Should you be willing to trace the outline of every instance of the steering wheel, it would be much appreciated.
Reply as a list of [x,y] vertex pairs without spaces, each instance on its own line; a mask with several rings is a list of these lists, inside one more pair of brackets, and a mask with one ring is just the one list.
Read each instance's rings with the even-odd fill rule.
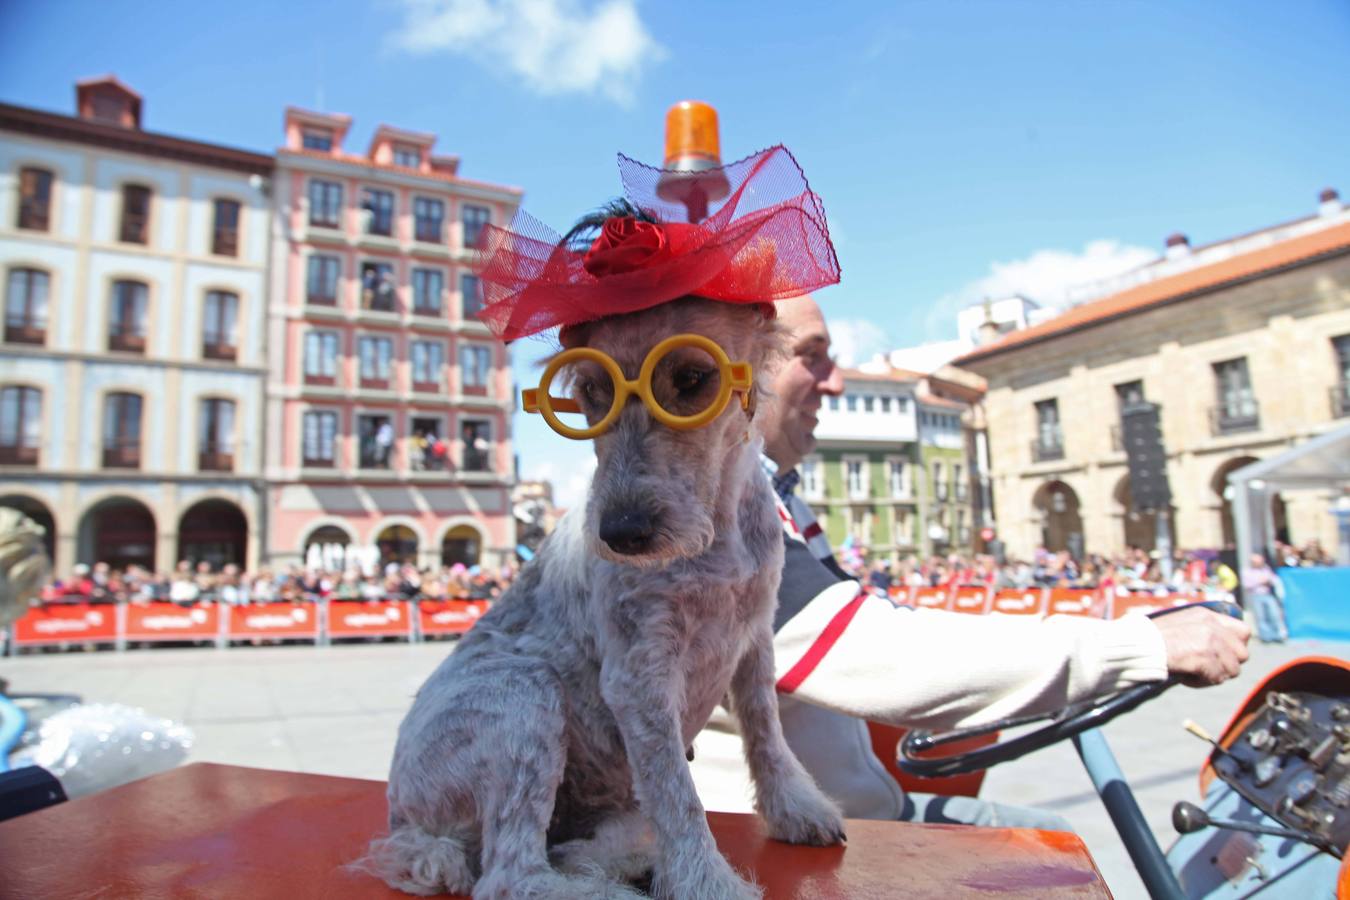
[[[900,746],[899,767],[910,774],[925,777],[943,777],[983,770],[1101,726],[1163,693],[1179,682],[1174,676],[1165,680],[1137,685],[1073,705],[1054,712],[1006,718],[987,724],[935,734],[928,730],[914,730],[907,733]],[[1050,719],[1050,724],[1022,735],[987,746],[945,757],[923,758],[919,754],[954,742]],[[1197,606],[1241,618],[1241,610],[1236,605],[1223,601],[1206,601],[1162,610],[1149,616],[1154,618]]]

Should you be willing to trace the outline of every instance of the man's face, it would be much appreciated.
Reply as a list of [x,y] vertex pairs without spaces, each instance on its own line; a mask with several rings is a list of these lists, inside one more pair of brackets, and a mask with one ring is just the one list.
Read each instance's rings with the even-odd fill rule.
[[788,331],[791,356],[777,371],[772,382],[773,398],[764,405],[762,426],[766,453],[783,470],[795,467],[814,448],[817,417],[823,396],[842,394],[843,379],[830,354],[830,338],[823,316],[814,300],[808,296],[776,303],[779,321]]

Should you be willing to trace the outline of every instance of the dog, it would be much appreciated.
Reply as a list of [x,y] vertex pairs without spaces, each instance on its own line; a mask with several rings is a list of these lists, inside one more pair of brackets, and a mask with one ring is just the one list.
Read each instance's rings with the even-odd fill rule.
[[[399,731],[388,787],[390,835],[374,842],[363,865],[394,887],[413,894],[471,893],[475,899],[642,897],[630,883],[649,876],[655,897],[741,899],[762,896],[718,852],[688,770],[686,750],[725,695],[739,721],[755,786],[756,805],[774,839],[824,846],[843,840],[843,818],[790,751],[780,731],[775,688],[771,627],[783,557],[783,533],[748,411],[734,401],[704,429],[681,431],[661,426],[634,397],[610,429],[595,439],[597,462],[583,515],[567,513],[514,583],[423,685]],[[686,297],[647,309],[569,327],[559,335],[564,348],[586,346],[606,352],[633,379],[650,349],[669,335],[690,332],[714,338],[733,360],[749,360],[757,377],[784,354],[779,328],[758,308]],[[679,362],[656,370],[653,389],[659,396],[679,376]]]

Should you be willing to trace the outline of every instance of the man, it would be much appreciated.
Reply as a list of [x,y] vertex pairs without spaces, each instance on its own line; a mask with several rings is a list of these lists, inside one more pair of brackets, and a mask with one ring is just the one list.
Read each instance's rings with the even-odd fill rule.
[[1282,643],[1287,640],[1287,633],[1280,601],[1276,598],[1281,586],[1278,577],[1268,564],[1266,558],[1260,553],[1251,553],[1248,566],[1243,570],[1241,578],[1245,603],[1254,613],[1259,639],[1264,643]]
[[[1068,825],[1057,816],[973,799],[905,795],[874,755],[865,723],[866,718],[908,727],[947,728],[977,724],[1016,714],[1051,711],[1082,699],[1173,674],[1194,685],[1217,684],[1238,674],[1250,632],[1242,622],[1201,609],[1186,610],[1155,620],[1133,616],[1110,622],[1061,616],[1041,621],[892,608],[891,603],[860,590],[836,564],[822,529],[794,491],[797,465],[816,447],[814,433],[822,397],[842,393],[843,380],[830,355],[830,337],[819,308],[809,296],[777,303],[778,319],[790,334],[792,356],[774,375],[772,400],[760,404],[767,470],[791,518],[774,644],[781,719],[789,745],[824,790],[852,817],[1065,829]],[[710,809],[744,809],[747,783],[734,761],[738,743],[727,717],[719,717],[695,740],[694,778]]]

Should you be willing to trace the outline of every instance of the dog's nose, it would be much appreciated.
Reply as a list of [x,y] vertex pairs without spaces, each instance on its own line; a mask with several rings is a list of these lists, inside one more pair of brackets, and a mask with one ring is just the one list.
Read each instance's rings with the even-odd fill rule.
[[654,531],[652,518],[644,512],[629,510],[615,512],[608,512],[602,515],[599,527],[599,537],[615,552],[627,555],[642,553],[651,543]]

